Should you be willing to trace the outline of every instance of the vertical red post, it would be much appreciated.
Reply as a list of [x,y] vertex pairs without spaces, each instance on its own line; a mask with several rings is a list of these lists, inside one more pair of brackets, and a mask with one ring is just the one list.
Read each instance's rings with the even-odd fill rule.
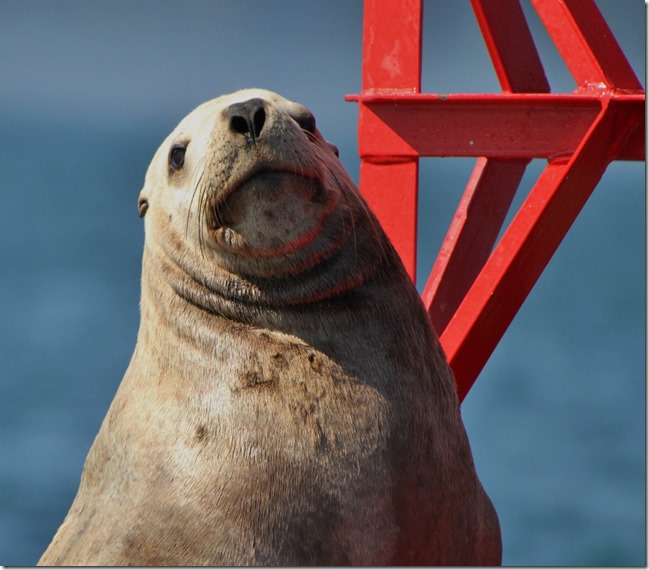
[[[400,2],[385,0],[366,0],[364,6],[362,93],[396,92],[419,93],[421,85],[422,0],[404,0]],[[399,253],[409,274],[414,282],[416,270],[418,158],[390,156],[373,157],[364,154],[361,147],[360,187],[371,208],[380,219],[388,236]],[[370,112],[360,102],[359,130],[362,130],[364,113]]]

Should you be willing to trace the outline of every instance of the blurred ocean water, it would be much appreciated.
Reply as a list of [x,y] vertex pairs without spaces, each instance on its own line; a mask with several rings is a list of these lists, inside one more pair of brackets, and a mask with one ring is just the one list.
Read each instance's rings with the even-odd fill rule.
[[[644,164],[622,164],[612,166],[516,319],[462,407],[480,475],[498,510],[503,530],[506,563],[517,565],[643,565],[645,560],[645,315]],[[84,458],[129,361],[137,333],[140,263],[144,232],[136,212],[136,200],[147,164],[164,133],[163,127],[106,125],[102,130],[60,123],[26,130],[25,125],[3,120],[2,132],[20,152],[1,154],[3,207],[0,211],[2,234],[0,288],[2,301],[0,431],[0,562],[11,565],[34,565],[61,522],[75,494]],[[420,248],[420,281],[422,285],[471,166],[466,161],[436,160],[422,165],[420,243],[432,246]],[[353,148],[343,140],[342,156],[353,156]]]

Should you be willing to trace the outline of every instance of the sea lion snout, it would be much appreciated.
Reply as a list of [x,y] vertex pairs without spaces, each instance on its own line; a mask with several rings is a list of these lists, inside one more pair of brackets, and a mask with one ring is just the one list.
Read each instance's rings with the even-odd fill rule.
[[263,100],[259,98],[254,98],[243,102],[230,105],[224,112],[229,119],[230,130],[243,135],[252,142],[255,142],[261,133],[266,120],[266,113]]
[[275,104],[271,101],[259,97],[255,97],[244,101],[232,104],[222,111],[229,123],[230,131],[242,135],[248,142],[255,143],[259,139],[266,124],[267,117],[270,110],[274,116],[285,115],[284,119],[292,120],[298,125],[311,141],[318,139],[326,143],[331,151],[338,156],[338,148],[324,139],[316,129],[316,119],[312,112],[302,105],[292,102],[282,105]]

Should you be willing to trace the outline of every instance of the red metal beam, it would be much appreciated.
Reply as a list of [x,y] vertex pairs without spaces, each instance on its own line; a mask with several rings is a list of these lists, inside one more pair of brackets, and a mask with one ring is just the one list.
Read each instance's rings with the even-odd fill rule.
[[[436,260],[422,296],[435,329],[441,334],[487,260],[528,163],[529,159],[504,161],[496,158],[479,158]],[[518,0],[472,0],[473,7],[502,88],[506,92],[549,92],[549,86],[531,34]]]
[[470,0],[502,88],[504,92],[533,93],[549,92],[550,88],[543,67],[520,4],[518,0]]
[[477,162],[436,260],[421,297],[428,311],[433,325],[438,334],[442,333],[488,258],[525,170],[529,161],[505,162],[493,159],[480,158]]
[[[381,157],[416,158],[420,156],[453,156],[476,157],[485,156],[504,159],[549,158],[568,157],[574,152],[602,108],[603,101],[613,99],[625,102],[632,106],[639,117],[644,117],[644,94],[632,94],[608,92],[566,94],[470,94],[443,95],[433,94],[353,95],[346,98],[360,103],[359,153],[361,158],[379,161]],[[643,160],[645,151],[642,137],[638,136],[629,146],[621,148],[616,158]]]
[[450,322],[440,339],[456,377],[460,399],[464,398],[541,273],[595,187],[611,160],[615,158],[629,133],[637,124],[637,116],[625,105],[609,100],[569,162],[549,164],[524,202]]
[[[346,97],[359,103],[360,187],[402,257],[413,280],[415,275],[418,167],[419,156],[471,156],[479,159],[445,240],[423,295],[457,379],[460,398],[464,397],[605,170],[613,159],[645,159],[645,93],[602,17],[593,0],[531,0],[577,83],[578,90],[570,94],[548,94],[549,86],[518,0],[471,0],[479,24],[504,93],[471,95],[420,94],[422,0],[366,0],[363,45],[363,87],[361,95]],[[548,165],[496,247],[492,248],[510,203],[530,158],[548,158]]]
[[[364,4],[363,57],[362,87],[364,93],[399,92],[415,94],[420,92],[421,74],[422,5],[421,0],[403,0],[399,2],[387,2],[380,0],[366,0]],[[404,157],[396,159],[383,153],[373,159],[362,160],[360,172],[360,186],[369,205],[382,222],[384,229],[399,253],[410,276],[414,282],[416,271],[418,157]]]
[[579,87],[587,89],[593,85],[598,88],[604,87],[622,91],[644,92],[642,87],[610,29],[593,0],[532,0],[533,5]]
[[364,197],[379,220],[384,230],[389,237],[393,245],[398,252],[409,275],[414,283],[416,275],[417,216],[418,176],[418,159],[392,162],[386,161],[376,163],[366,160],[361,162],[360,177]]
[[363,92],[379,92],[383,90],[420,93],[421,77],[421,46],[422,30],[421,25],[422,5],[421,0],[402,0],[398,2],[387,2],[383,0],[365,0],[364,5],[363,27],[362,86]]

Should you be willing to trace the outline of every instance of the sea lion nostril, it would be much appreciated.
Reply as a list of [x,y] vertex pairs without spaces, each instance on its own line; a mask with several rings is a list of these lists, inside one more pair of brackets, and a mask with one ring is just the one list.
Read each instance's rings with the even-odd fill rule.
[[265,108],[264,110],[263,106],[256,110],[253,116],[253,126],[255,134],[255,138],[258,137],[262,130],[265,123],[266,117]]
[[230,106],[227,111],[230,118],[230,127],[236,133],[244,135],[254,142],[260,135],[263,129],[266,119],[266,113],[262,99],[255,98],[241,103],[236,103]]
[[236,132],[240,134],[244,134],[249,133],[250,127],[248,121],[245,117],[238,115],[234,115],[236,116],[231,117],[231,128]]

